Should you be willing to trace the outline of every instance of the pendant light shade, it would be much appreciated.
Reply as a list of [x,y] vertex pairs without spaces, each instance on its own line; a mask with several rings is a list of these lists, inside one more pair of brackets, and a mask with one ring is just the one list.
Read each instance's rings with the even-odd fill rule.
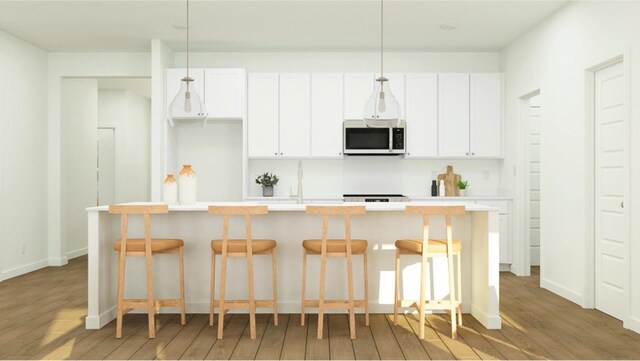
[[186,76],[181,79],[181,86],[179,91],[171,103],[169,109],[169,114],[173,124],[175,124],[175,120],[186,120],[193,121],[197,123],[207,118],[207,111],[203,100],[197,92],[194,79],[189,76],[189,49],[190,37],[189,0],[186,0],[186,18],[187,22],[186,31]]
[[365,105],[363,113],[364,122],[367,127],[388,127],[397,126],[400,120],[400,104],[390,90],[389,81],[384,75],[384,0],[380,1],[380,19],[381,23],[380,30],[380,63],[381,69],[380,76],[376,79],[373,92]]

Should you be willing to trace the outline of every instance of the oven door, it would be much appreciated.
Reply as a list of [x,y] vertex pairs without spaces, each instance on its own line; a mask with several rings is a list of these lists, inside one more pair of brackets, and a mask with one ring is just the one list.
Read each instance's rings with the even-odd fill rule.
[[344,128],[344,154],[387,154],[391,152],[391,145],[390,129],[388,128],[347,127]]

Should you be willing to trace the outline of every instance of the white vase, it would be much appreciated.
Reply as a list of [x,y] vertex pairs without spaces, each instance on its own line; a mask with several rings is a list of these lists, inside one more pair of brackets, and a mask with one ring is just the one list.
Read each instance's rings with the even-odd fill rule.
[[172,174],[168,174],[163,184],[163,202],[169,205],[174,205],[178,204],[178,185],[176,180]]
[[459,196],[462,197],[466,197],[466,189],[459,189]]
[[183,165],[183,169],[179,172],[179,185],[178,189],[179,195],[179,203],[182,205],[191,205],[196,203],[197,183],[196,173],[192,170],[191,165]]

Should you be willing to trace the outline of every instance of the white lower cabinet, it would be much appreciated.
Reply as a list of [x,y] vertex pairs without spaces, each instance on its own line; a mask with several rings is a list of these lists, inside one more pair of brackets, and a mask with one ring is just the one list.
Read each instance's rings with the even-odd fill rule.
[[499,208],[499,221],[500,251],[500,264],[512,264],[512,253],[511,228],[510,206],[510,202],[505,200],[506,201],[478,201],[475,203],[479,204]]

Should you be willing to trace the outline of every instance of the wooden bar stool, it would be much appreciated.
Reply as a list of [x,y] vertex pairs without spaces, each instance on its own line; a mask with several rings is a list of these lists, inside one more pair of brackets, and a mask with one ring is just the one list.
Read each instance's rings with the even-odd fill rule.
[[[365,323],[369,327],[368,286],[368,278],[367,255],[368,241],[358,239],[351,239],[351,229],[350,216],[359,215],[366,213],[364,206],[306,206],[306,214],[321,215],[323,219],[322,234],[322,239],[311,239],[303,241],[302,299],[301,306],[301,324],[304,325],[305,319],[305,307],[318,307],[318,321],[317,338],[322,340],[324,313],[324,309],[347,309],[349,313],[349,323],[351,340],[356,338],[354,307],[365,308]],[[348,300],[324,300],[326,269],[326,257],[346,257],[348,288]],[[321,256],[319,300],[306,300],[306,260],[308,254]],[[364,269],[364,300],[354,300],[352,255],[363,255]],[[334,215],[341,215],[345,217],[345,239],[327,239],[328,227],[328,217]]]
[[[221,240],[212,240],[211,245],[212,251],[211,256],[210,325],[213,326],[214,310],[217,302],[218,312],[218,339],[223,339],[224,315],[227,310],[236,309],[250,310],[250,339],[256,339],[256,324],[255,315],[256,307],[264,307],[273,308],[274,324],[278,326],[276,261],[275,252],[277,244],[275,240],[267,239],[252,239],[251,224],[251,215],[263,215],[268,213],[268,206],[209,206],[208,210],[209,214],[223,215],[223,234]],[[227,257],[247,257],[249,300],[225,300]],[[271,255],[272,262],[273,292],[273,300],[256,300],[254,294],[253,255]],[[229,216],[243,215],[245,219],[246,239],[228,239]],[[221,255],[221,269],[219,299],[215,301],[215,255]]]
[[[117,315],[116,338],[122,338],[122,325],[123,315],[136,308],[146,308],[148,313],[149,338],[155,338],[155,314],[162,307],[181,307],[181,324],[185,325],[184,283],[183,240],[179,239],[151,239],[150,214],[168,214],[168,205],[110,205],[108,213],[121,214],[121,238],[115,242],[114,249],[119,252],[117,300]],[[180,293],[180,299],[155,299],[153,289],[152,262],[152,256],[159,254],[177,254],[179,259]],[[147,299],[124,299],[125,265],[126,256],[136,256],[145,257],[146,266]],[[129,215],[144,215],[144,239],[127,239],[128,219]]]
[[[433,310],[444,310],[451,314],[452,339],[457,339],[457,326],[462,325],[461,300],[461,242],[452,238],[451,216],[465,214],[465,206],[406,206],[406,214],[415,214],[423,216],[423,238],[419,240],[406,239],[396,241],[395,282],[394,325],[397,325],[398,307],[413,307],[419,310],[419,338],[424,340],[425,314],[426,309]],[[425,300],[426,276],[428,257],[446,256],[448,261],[449,301]],[[408,301],[399,299],[400,265],[400,255],[421,255],[421,270],[420,301]],[[443,214],[445,219],[447,236],[447,240],[437,240],[429,239],[429,217]],[[457,274],[457,287],[454,292],[454,273]],[[455,255],[457,260],[456,269],[454,269],[453,255]],[[456,323],[456,310],[459,316]]]

